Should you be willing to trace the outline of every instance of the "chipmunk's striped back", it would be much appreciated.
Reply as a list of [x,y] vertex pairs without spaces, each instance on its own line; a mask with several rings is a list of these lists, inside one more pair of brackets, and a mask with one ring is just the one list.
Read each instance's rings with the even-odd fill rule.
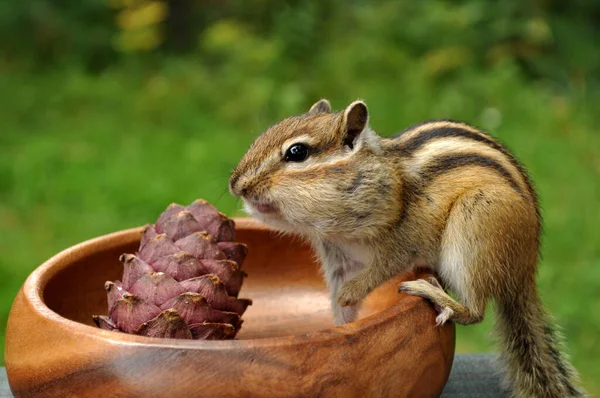
[[532,201],[540,218],[537,196],[527,173],[524,168],[511,152],[506,149],[502,144],[487,134],[467,124],[449,120],[438,120],[421,123],[406,130],[392,138],[394,142],[393,149],[402,157],[408,159],[405,163],[407,176],[417,180],[420,187],[426,186],[439,176],[457,169],[473,166],[469,172],[476,172],[477,166],[492,171],[501,179],[522,196]]

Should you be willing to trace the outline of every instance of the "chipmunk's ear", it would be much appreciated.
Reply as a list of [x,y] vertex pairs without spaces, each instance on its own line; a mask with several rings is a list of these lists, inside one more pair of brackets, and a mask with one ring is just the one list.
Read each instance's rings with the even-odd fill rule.
[[345,135],[344,140],[344,145],[348,145],[352,149],[356,139],[364,130],[367,126],[368,122],[368,110],[366,104],[361,101],[354,101],[344,110],[342,126]]
[[332,110],[330,102],[326,99],[322,99],[312,105],[308,113],[310,115],[316,114],[319,113],[331,113]]

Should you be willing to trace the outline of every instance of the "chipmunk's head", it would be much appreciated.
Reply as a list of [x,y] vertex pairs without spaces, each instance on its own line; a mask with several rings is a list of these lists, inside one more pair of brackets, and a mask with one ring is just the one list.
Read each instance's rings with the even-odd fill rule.
[[379,165],[380,139],[368,126],[368,112],[366,104],[357,100],[340,112],[332,112],[330,103],[326,100],[320,100],[312,106],[306,114],[285,119],[271,127],[256,139],[233,172],[230,179],[230,190],[232,194],[243,198],[245,210],[252,216],[278,229],[322,236],[344,234],[347,230],[359,228],[368,225],[378,201],[373,198],[381,188]]

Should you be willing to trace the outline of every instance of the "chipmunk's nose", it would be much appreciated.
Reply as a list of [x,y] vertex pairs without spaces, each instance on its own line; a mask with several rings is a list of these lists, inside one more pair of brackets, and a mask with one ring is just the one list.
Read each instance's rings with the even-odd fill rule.
[[237,174],[232,176],[230,180],[229,187],[231,194],[235,196],[245,196],[247,193],[247,184],[244,184],[243,181],[240,181],[240,175]]

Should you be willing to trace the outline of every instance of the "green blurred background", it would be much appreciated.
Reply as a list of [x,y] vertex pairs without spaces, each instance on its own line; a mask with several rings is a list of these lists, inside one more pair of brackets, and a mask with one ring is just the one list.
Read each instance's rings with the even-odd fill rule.
[[[21,284],[36,266],[62,249],[89,238],[153,221],[170,202],[188,203],[202,196],[230,215],[241,215],[240,206],[227,192],[227,176],[255,136],[277,119],[304,111],[322,96],[330,99],[337,110],[359,97],[370,106],[372,126],[386,136],[428,118],[457,118],[486,129],[508,145],[527,166],[540,193],[546,232],[538,280],[544,301],[562,327],[574,363],[591,393],[600,392],[600,335],[600,111],[600,2],[592,0],[484,1],[402,1],[324,0],[318,1],[266,0],[247,1],[173,0],[32,0],[0,2],[0,333],[0,353],[10,306]],[[495,351],[489,336],[493,319],[491,311],[483,324],[458,328],[458,353]]]

